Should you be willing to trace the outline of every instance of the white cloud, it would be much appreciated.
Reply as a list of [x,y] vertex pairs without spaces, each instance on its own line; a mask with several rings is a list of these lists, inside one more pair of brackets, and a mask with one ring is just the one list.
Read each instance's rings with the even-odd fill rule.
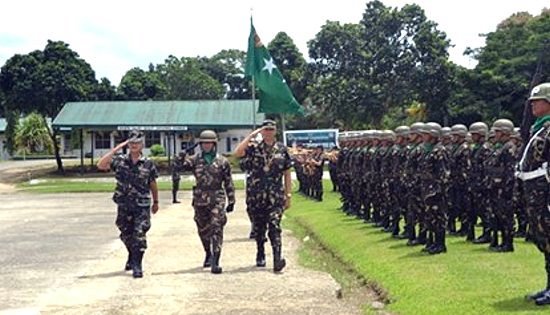
[[[27,53],[36,49],[43,49],[48,39],[65,41],[89,63],[96,72],[97,77],[107,77],[116,85],[124,73],[132,67],[146,68],[150,62],[161,63],[170,54],[177,56],[210,56],[224,49],[235,48],[245,50],[249,31],[250,8],[254,6],[254,24],[264,43],[268,43],[279,31],[286,31],[303,53],[307,56],[307,41],[312,39],[326,20],[335,20],[346,23],[359,21],[365,8],[366,0],[315,1],[265,0],[234,0],[170,1],[166,0],[148,1],[117,1],[99,0],[86,2],[63,0],[54,1],[25,0],[2,2],[3,17],[0,21],[0,66],[15,53]],[[416,0],[425,9],[429,19],[436,21],[455,46],[450,52],[452,61],[468,66],[468,59],[461,54],[467,46],[478,47],[483,45],[483,40],[478,34],[492,31],[500,21],[517,11],[527,10],[537,15],[548,0],[454,1]],[[410,1],[396,0],[384,0],[387,5],[400,6]]]

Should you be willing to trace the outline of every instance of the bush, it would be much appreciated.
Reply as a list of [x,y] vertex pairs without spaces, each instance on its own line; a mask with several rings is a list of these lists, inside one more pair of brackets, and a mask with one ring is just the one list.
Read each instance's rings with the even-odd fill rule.
[[150,149],[151,155],[152,156],[164,156],[165,154],[165,150],[163,146],[159,144],[154,144],[156,145],[152,145]]

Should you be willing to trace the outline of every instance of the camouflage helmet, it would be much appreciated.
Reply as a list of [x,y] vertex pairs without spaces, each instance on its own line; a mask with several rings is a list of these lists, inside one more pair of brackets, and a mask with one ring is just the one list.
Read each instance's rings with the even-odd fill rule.
[[378,130],[372,130],[372,139],[375,140],[381,140],[382,136],[382,131]]
[[464,136],[465,137],[467,135],[468,129],[465,125],[461,124],[456,124],[451,127],[451,134],[454,135]]
[[470,133],[475,134],[479,134],[485,136],[487,136],[489,127],[483,122],[474,122],[476,123],[472,123],[469,128]]
[[546,100],[549,104],[550,102],[550,82],[546,82],[538,85],[533,88],[530,95],[529,100],[530,101],[537,100],[541,100],[539,99]]
[[441,125],[435,122],[429,122],[427,123],[426,123],[423,129],[423,132],[426,133],[430,134],[433,137],[439,138],[441,135],[441,129],[442,129]]
[[520,129],[519,127],[515,127],[511,135],[511,138],[518,139],[518,140],[522,140],[521,136]]
[[412,134],[420,134],[422,131],[424,125],[426,125],[422,122],[414,122],[410,127],[409,133],[410,132]]
[[495,131],[499,131],[510,134],[512,133],[514,129],[514,125],[512,121],[508,119],[498,119],[493,123],[492,127]]
[[449,127],[442,127],[441,130],[441,136],[444,137],[450,137],[451,133],[451,128]]
[[382,132],[382,136],[381,138],[382,140],[393,141],[395,140],[395,133],[391,130],[383,130]]
[[409,134],[410,128],[407,126],[403,126],[405,125],[401,126],[400,126],[395,129],[395,132],[397,136],[407,136]]
[[211,142],[217,143],[217,134],[212,130],[205,130],[200,133],[199,140],[200,143]]

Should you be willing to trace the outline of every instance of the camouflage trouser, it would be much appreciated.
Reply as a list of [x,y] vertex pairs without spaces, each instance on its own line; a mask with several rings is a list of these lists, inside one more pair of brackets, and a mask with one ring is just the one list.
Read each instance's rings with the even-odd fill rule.
[[331,182],[332,182],[334,192],[335,191],[339,191],[339,185],[337,173],[336,169],[329,169],[329,173]]
[[427,229],[433,232],[438,232],[444,231],[447,223],[447,206],[446,201],[443,194],[439,193],[431,194],[424,199],[425,205]]
[[419,224],[419,231],[426,231],[426,226],[424,218],[424,202],[421,195],[420,189],[414,186],[409,186],[408,196],[407,219],[407,224],[409,225],[409,229],[413,230],[416,224]]
[[227,221],[227,219],[223,204],[217,204],[213,206],[194,206],[195,213],[194,217],[201,242],[205,251],[209,252],[211,249],[213,253],[220,253],[223,242],[223,229]]
[[516,218],[518,225],[518,231],[526,232],[527,224],[527,218],[525,206],[523,198],[523,183],[518,179],[514,185],[513,196],[513,207]]
[[175,201],[177,198],[177,193],[179,189],[180,184],[180,180],[179,179],[177,180],[172,180],[172,192],[173,200]]
[[471,205],[469,200],[470,196],[466,185],[462,185],[458,183],[454,185],[449,190],[449,196],[451,200],[450,204],[451,208],[449,208],[448,214],[450,222],[459,219],[462,224],[461,229],[465,228],[469,223],[470,219],[468,215],[470,213],[470,209]]
[[151,228],[150,211],[150,205],[146,206],[139,206],[135,204],[118,204],[117,217],[115,223],[120,231],[120,238],[129,251],[143,251],[147,248],[146,233]]
[[514,213],[512,205],[512,190],[502,187],[495,187],[490,190],[490,199],[492,203],[491,209],[492,211],[493,229],[502,231],[504,235],[512,235],[513,231],[514,221]]
[[282,217],[283,210],[279,208],[272,208],[270,209],[255,209],[253,217],[254,217],[254,230],[256,233],[256,239],[257,243],[265,242],[266,229],[272,246],[281,246],[281,229],[280,224]]
[[534,229],[534,240],[537,247],[540,251],[550,256],[550,210],[548,204],[548,183],[544,177],[524,182],[524,198],[526,209],[528,224]]

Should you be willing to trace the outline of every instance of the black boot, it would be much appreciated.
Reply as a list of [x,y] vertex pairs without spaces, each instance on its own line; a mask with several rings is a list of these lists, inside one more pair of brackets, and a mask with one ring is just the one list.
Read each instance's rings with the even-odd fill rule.
[[539,305],[545,305],[546,299],[545,297],[548,292],[550,292],[550,254],[545,254],[545,266],[547,278],[547,283],[546,288],[538,292],[529,294],[525,296],[526,299],[531,300],[535,300],[538,306]]
[[125,266],[124,270],[127,271],[128,271],[132,270],[132,266],[133,260],[132,262],[133,258],[132,253],[131,251],[128,251],[128,258],[126,263]]
[[205,251],[205,259],[203,263],[203,267],[206,268],[211,267],[211,262],[212,256],[210,251]]
[[416,233],[415,226],[413,225],[408,225],[408,229],[409,233],[408,238],[408,242],[405,244],[408,246],[413,246],[417,244],[415,244],[416,238]]
[[136,278],[142,278],[143,276],[142,265],[142,261],[144,253],[144,252],[140,250],[133,252],[133,265],[132,263],[133,277]]
[[283,258],[281,258],[281,245],[276,245],[272,247],[273,251],[273,255],[274,263],[273,268],[274,272],[279,272],[283,270],[283,269],[286,265],[286,260]]
[[251,230],[249,234],[249,239],[255,239],[256,237],[256,232],[253,227],[252,225]]
[[411,246],[420,245],[426,244],[427,240],[427,231],[420,231],[418,237],[411,242]]
[[256,266],[259,267],[264,267],[266,266],[265,253],[264,245],[265,241],[263,240],[260,242],[257,241],[257,247],[256,262]]
[[445,237],[445,231],[444,229],[441,231],[439,231],[435,233],[435,245],[433,246],[428,250],[429,254],[438,254],[446,252]]
[[484,227],[483,230],[483,232],[481,236],[473,241],[472,243],[475,244],[483,244],[490,243],[491,241],[490,235],[490,231],[489,229]]
[[427,235],[425,246],[421,251],[424,252],[429,252],[431,248],[435,245],[434,239],[434,235],[433,232],[429,231]]
[[222,272],[222,268],[223,267],[219,266],[219,262],[221,253],[221,251],[217,251],[219,252],[214,252],[213,256],[212,254],[211,265],[211,273],[216,274],[221,274]]
[[512,252],[514,251],[513,242],[513,236],[511,232],[512,231],[503,231],[503,243],[499,251],[502,252]]

